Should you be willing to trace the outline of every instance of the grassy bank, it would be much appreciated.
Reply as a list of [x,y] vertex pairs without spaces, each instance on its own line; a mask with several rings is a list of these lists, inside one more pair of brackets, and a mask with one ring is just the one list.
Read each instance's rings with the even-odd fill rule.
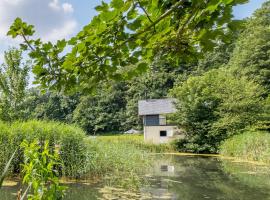
[[173,152],[177,152],[177,150],[175,144],[160,144],[158,145],[145,142],[142,134],[135,134],[131,135],[125,134],[120,134],[118,135],[112,135],[98,136],[95,138],[99,141],[102,141],[108,143],[112,142],[113,143],[119,145],[124,144],[130,146],[132,146],[143,151],[151,153],[162,153],[167,152],[165,153]]
[[[156,145],[144,143],[143,135],[118,135],[90,137],[86,135],[84,131],[75,126],[55,122],[37,121],[31,121],[27,122],[18,122],[11,124],[0,124],[0,171],[2,170],[13,152],[20,145],[23,140],[30,142],[34,140],[38,140],[40,145],[44,144],[44,141],[49,141],[49,146],[52,153],[55,148],[59,148],[61,164],[61,173],[63,177],[88,180],[101,179],[109,186],[116,185],[131,189],[136,189],[142,182],[141,175],[144,175],[146,170],[151,164],[152,156],[148,153],[155,152],[171,152],[174,150],[172,145]],[[21,168],[24,158],[23,152],[19,149],[10,167],[10,175],[20,175]]]
[[234,157],[242,160],[246,160],[263,162],[269,164],[270,164],[270,133],[266,132],[254,131],[248,131],[241,134],[233,136],[233,137],[228,139],[221,145],[220,150],[220,154],[225,156]]

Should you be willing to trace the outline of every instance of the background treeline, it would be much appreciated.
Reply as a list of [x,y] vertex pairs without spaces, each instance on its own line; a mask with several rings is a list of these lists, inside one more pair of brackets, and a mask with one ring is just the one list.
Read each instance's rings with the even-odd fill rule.
[[228,32],[227,43],[221,42],[209,53],[200,58],[194,59],[180,63],[169,59],[163,60],[162,56],[154,61],[148,71],[141,75],[125,81],[104,83],[99,86],[90,94],[80,93],[70,95],[45,91],[41,91],[37,88],[27,89],[27,83],[31,62],[22,63],[22,58],[20,50],[12,49],[5,54],[5,63],[2,68],[1,75],[1,103],[0,118],[4,121],[9,121],[35,119],[42,119],[59,121],[78,124],[90,134],[106,132],[113,132],[124,131],[132,128],[141,129],[141,123],[137,113],[137,102],[141,99],[171,96],[177,99],[177,113],[171,117],[187,135],[186,139],[178,142],[179,148],[186,151],[207,152],[216,152],[221,142],[231,136],[250,128],[269,131],[270,111],[269,107],[270,73],[270,4],[268,0],[262,7],[255,12],[251,18],[239,22],[236,31]]
[[173,86],[179,69],[159,62],[152,67],[151,70],[141,76],[136,77],[128,81],[105,83],[89,94],[82,93],[78,93],[70,95],[48,91],[42,91],[37,87],[28,88],[29,70],[31,62],[22,63],[22,56],[20,51],[16,49],[12,49],[5,54],[5,64],[2,65],[1,78],[1,89],[2,87],[0,117],[2,121],[8,121],[36,119],[52,120],[70,123],[76,123],[86,130],[90,134],[106,132],[116,132],[128,130],[132,128],[141,129],[141,123],[138,114],[138,100],[148,98],[160,98],[166,96],[168,92]]

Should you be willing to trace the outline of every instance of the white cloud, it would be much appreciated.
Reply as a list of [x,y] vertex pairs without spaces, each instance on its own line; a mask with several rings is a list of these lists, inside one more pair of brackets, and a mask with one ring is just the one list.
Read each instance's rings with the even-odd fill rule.
[[57,11],[61,9],[60,4],[59,6],[59,1],[57,0],[51,0],[53,1],[49,2],[49,4],[48,4],[51,9],[52,7],[52,9]]
[[52,29],[50,33],[43,38],[46,40],[51,41],[55,39],[56,38],[65,38],[66,34],[70,32],[74,32],[72,31],[76,28],[77,24],[75,20],[71,20],[67,21],[60,27]]
[[63,3],[62,6],[63,9],[65,13],[73,13],[74,11],[73,6],[71,4],[67,3]]
[[65,3],[67,2],[61,4],[59,1],[60,0],[50,0],[52,1],[48,3],[50,4],[48,4],[50,8],[56,11],[63,11],[65,13],[73,13],[74,10],[72,4],[68,3]]
[[0,41],[1,45],[0,50],[3,49],[2,44],[7,43],[10,45],[10,39],[7,38],[6,34],[10,26],[16,17],[20,17],[26,22],[35,26],[36,33],[35,35],[42,38],[44,40],[51,40],[53,41],[64,38],[67,38],[71,36],[75,33],[77,26],[77,22],[72,14],[74,10],[73,6],[71,4],[64,2],[66,0],[0,0]]

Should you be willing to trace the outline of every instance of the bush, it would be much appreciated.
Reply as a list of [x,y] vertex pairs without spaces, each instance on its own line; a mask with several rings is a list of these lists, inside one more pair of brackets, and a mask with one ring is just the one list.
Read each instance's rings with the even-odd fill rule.
[[252,131],[247,131],[241,134],[237,135],[236,135],[226,140],[220,147],[220,153],[225,156],[227,156],[239,158],[245,160],[258,161],[263,162],[270,163],[270,133],[268,132]]
[[182,147],[188,151],[214,153],[216,152],[220,144],[220,142],[229,137],[233,133],[244,129],[248,126],[253,125],[260,119],[264,106],[262,96],[264,89],[259,85],[249,80],[245,77],[237,77],[229,71],[225,69],[220,69],[216,70],[212,70],[200,76],[191,77],[185,82],[173,89],[171,93],[177,100],[176,106],[178,111],[173,116],[173,120],[177,122],[181,129],[185,131],[187,136],[187,143],[182,142]]
[[[23,140],[27,140],[29,142],[33,142],[36,138],[40,143],[44,143],[45,140],[48,140],[51,151],[55,148],[60,148],[60,159],[63,164],[61,170],[64,176],[68,176],[77,177],[85,172],[86,160],[86,154],[85,133],[81,129],[74,126],[55,122],[35,121],[29,121],[27,122],[16,122],[10,125],[4,124],[0,124],[0,143],[1,159],[1,169],[3,169],[3,166],[14,151],[18,147],[19,147]],[[21,169],[21,165],[23,161],[23,153],[20,149],[14,158],[11,169],[13,173],[19,173]]]

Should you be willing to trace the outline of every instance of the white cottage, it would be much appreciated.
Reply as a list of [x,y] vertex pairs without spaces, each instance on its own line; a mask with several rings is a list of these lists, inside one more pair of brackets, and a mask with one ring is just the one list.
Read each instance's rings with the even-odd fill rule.
[[169,114],[176,112],[176,109],[174,103],[175,99],[172,99],[169,98],[165,99],[154,99],[142,100],[138,101],[139,115],[143,117],[144,133],[144,139],[146,142],[150,142],[155,144],[166,143],[167,143],[177,138],[181,137],[180,132],[176,125],[168,124],[166,119],[166,115]]

